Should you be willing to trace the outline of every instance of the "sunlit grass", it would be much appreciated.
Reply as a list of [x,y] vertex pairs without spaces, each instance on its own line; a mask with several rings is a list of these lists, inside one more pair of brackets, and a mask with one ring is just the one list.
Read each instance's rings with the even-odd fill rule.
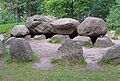
[[[16,25],[18,24],[14,23],[10,23],[8,24],[0,24],[0,33],[5,34],[3,35],[8,36],[9,35],[12,28]],[[18,23],[21,24],[25,24],[23,23]]]
[[6,59],[8,62],[8,58],[10,61],[10,58],[6,57],[6,54],[3,58],[5,62],[4,66],[1,68],[0,69],[0,81],[120,81],[120,65],[118,66],[114,66],[110,64],[105,64],[103,67],[104,70],[102,71],[89,71],[85,69],[85,64],[82,63],[82,62],[76,65],[64,65],[58,64],[57,67],[49,70],[46,70],[34,69],[32,66],[35,61],[27,62],[9,62],[9,63],[5,61]]
[[60,66],[55,69],[47,70],[41,70],[33,69],[32,67],[32,63],[13,63],[5,65],[3,69],[0,69],[0,81],[120,81],[120,66],[117,66],[115,67],[111,65],[109,65],[103,66],[107,69],[104,71],[89,71],[85,70],[85,69],[83,65],[75,66]]

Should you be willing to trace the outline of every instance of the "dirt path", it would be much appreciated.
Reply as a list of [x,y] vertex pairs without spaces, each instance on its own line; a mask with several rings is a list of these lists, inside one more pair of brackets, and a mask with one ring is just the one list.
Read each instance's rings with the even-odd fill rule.
[[[33,64],[33,67],[37,69],[49,69],[54,67],[56,65],[51,64],[51,60],[55,55],[57,50],[60,46],[62,44],[54,44],[50,43],[46,40],[30,40],[29,42],[34,52],[35,53],[39,56],[40,60],[37,62]],[[83,55],[86,62],[87,63],[95,63],[93,62],[97,63],[97,61],[99,61],[105,53],[107,49],[108,49],[110,48],[103,49],[105,48],[88,48],[90,49],[86,48],[83,48]],[[120,44],[120,40],[118,41],[113,41],[118,44],[119,42]]]
[[57,50],[61,44],[54,44],[50,43],[46,40],[30,40],[29,42],[34,52],[35,53],[39,56],[40,60],[36,63],[33,64],[33,67],[39,69],[49,69],[54,67],[56,65],[51,64],[51,57],[52,59],[55,55]]

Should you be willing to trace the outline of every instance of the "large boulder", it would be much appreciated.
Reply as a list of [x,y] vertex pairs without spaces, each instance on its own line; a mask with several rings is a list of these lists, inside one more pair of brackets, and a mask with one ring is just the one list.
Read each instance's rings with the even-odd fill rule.
[[78,25],[79,27],[80,22],[74,19],[68,18],[63,18],[61,19],[55,20],[51,22],[52,28],[52,32],[59,34],[72,34],[77,28]]
[[120,44],[115,44],[115,45],[109,48],[106,53],[103,57],[101,61],[104,62],[112,62],[114,64],[120,64]]
[[97,47],[104,48],[113,46],[113,44],[110,38],[106,36],[102,37],[100,37],[96,40],[95,47]]
[[101,36],[103,36],[107,33],[107,29],[105,21],[103,19],[94,17],[88,17],[78,26],[77,30],[79,34],[79,35],[83,36],[87,36],[90,37],[93,44],[95,43],[97,38]]
[[107,33],[107,29],[105,21],[103,19],[94,17],[88,17],[78,26],[77,30],[79,34],[79,35],[86,36],[103,36]]
[[0,41],[0,56],[4,51],[4,47],[2,43],[2,41]]
[[28,41],[22,38],[17,38],[13,40],[10,46],[10,50],[11,58],[14,59],[18,60],[19,61],[27,61],[31,60],[31,59],[33,52],[31,48],[29,43],[27,42]]
[[74,41],[70,39],[68,39],[58,48],[57,53],[57,58],[61,60],[63,60],[67,63],[78,63],[81,59],[83,57],[83,53],[82,46],[79,42]]
[[26,35],[30,33],[28,29],[25,25],[17,25],[14,27],[13,28],[11,31],[11,34],[14,36],[22,36]]
[[76,37],[72,40],[80,42],[82,45],[83,46],[87,47],[85,46],[91,46],[92,44],[91,39],[89,37],[83,36],[78,36]]
[[27,19],[25,26],[26,24],[26,28],[27,26],[31,32],[31,33],[38,34],[48,33],[52,33],[51,30],[52,29],[50,23],[50,22],[55,20],[58,18],[51,16],[46,16],[38,15],[34,15],[36,16],[32,16],[28,18],[28,21]]

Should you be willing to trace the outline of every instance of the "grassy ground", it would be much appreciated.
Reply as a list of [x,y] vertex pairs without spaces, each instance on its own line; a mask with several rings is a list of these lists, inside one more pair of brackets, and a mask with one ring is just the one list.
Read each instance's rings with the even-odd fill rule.
[[[60,66],[60,64],[57,68],[45,71],[46,70],[39,70],[32,68],[32,63],[7,63],[9,64],[5,64],[2,68],[0,66],[0,81],[120,81],[120,64],[119,66],[107,65],[104,66],[104,71],[87,71],[86,72],[85,67],[84,65],[68,66]],[[4,35],[8,35],[9,34],[12,27],[16,25],[16,23],[11,23],[13,24],[8,24],[0,25],[0,33],[4,33]]]
[[120,81],[120,66],[117,66],[115,67],[111,65],[107,65],[104,67],[106,67],[105,71],[87,71],[85,70],[83,65],[76,66],[72,67],[74,66],[59,66],[58,68],[45,71],[46,70],[37,70],[32,68],[32,63],[13,63],[5,65],[3,69],[0,69],[0,81]]
[[[49,70],[45,70],[35,69],[32,67],[32,65],[36,60],[38,58],[34,59],[33,60],[33,61],[28,63],[26,62],[11,62],[10,55],[6,53],[2,56],[2,57],[5,63],[3,67],[0,67],[0,81],[120,81],[120,64],[119,66],[107,65],[107,64],[103,66],[104,71],[89,71],[85,69],[85,63],[84,65],[82,64],[74,65],[70,66],[66,65],[59,65],[55,68]],[[82,63],[81,61],[80,63]]]
[[[6,36],[8,36],[9,35],[11,30],[16,24],[17,23],[11,23],[7,24],[0,24],[0,33],[2,33]],[[25,24],[23,23],[18,23],[21,24]]]

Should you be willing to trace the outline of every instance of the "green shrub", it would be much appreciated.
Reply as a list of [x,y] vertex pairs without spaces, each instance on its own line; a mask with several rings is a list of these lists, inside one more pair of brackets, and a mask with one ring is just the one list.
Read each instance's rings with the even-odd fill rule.
[[52,38],[48,41],[51,43],[60,43],[62,41],[58,38],[54,37],[55,38]]
[[116,28],[116,34],[120,35],[120,28]]
[[117,5],[114,6],[110,9],[110,13],[107,18],[107,24],[109,29],[116,30],[118,28],[120,28],[120,10],[119,12],[120,8],[120,0],[116,0]]

